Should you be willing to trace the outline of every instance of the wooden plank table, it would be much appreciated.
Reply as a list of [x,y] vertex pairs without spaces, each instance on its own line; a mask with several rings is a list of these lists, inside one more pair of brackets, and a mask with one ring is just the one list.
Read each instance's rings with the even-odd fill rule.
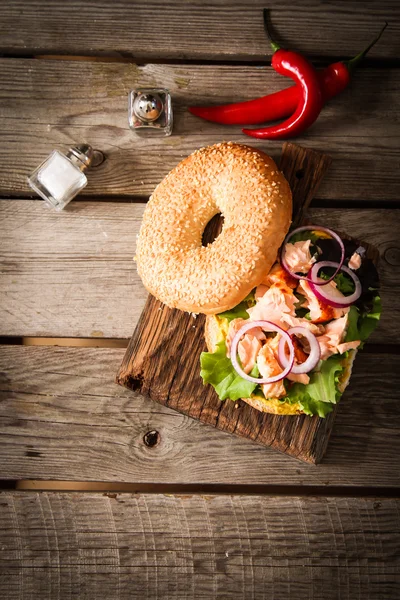
[[[178,161],[200,146],[226,140],[249,142],[238,129],[199,121],[187,112],[186,105],[246,99],[280,89],[286,82],[271,71],[261,17],[262,1],[217,0],[211,3],[177,1],[170,3],[95,0],[71,3],[10,0],[0,4],[0,265],[0,586],[2,598],[79,599],[183,598],[310,599],[399,598],[400,399],[399,306],[400,283],[399,122],[399,6],[396,0],[360,2],[269,2],[278,39],[305,52],[319,65],[354,55],[367,45],[385,19],[391,24],[349,88],[325,108],[317,123],[297,143],[331,154],[334,162],[309,212],[313,221],[345,231],[377,246],[381,255],[383,317],[367,348],[357,359],[353,376],[339,409],[328,451],[322,464],[315,467],[210,428],[115,385],[114,378],[147,296],[131,261],[144,205],[153,188]],[[63,214],[52,213],[28,189],[25,176],[52,150],[84,141],[103,151],[107,159],[90,173],[88,188]],[[170,138],[141,139],[129,130],[126,111],[128,90],[141,86],[167,86],[173,94],[175,129]],[[280,144],[256,141],[252,143],[279,159]]]

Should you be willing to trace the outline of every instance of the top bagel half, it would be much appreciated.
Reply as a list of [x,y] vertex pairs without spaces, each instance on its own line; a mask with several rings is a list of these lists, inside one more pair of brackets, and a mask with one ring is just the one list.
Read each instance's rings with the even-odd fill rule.
[[[273,264],[291,222],[292,198],[288,183],[271,158],[259,150],[237,143],[221,143],[198,150],[176,166],[156,188],[146,207],[138,238],[136,256],[138,272],[147,290],[167,306],[195,313],[216,314],[230,309],[242,301],[262,280]],[[224,217],[222,231],[213,243],[202,246],[202,235],[205,227],[212,217],[219,213]]]

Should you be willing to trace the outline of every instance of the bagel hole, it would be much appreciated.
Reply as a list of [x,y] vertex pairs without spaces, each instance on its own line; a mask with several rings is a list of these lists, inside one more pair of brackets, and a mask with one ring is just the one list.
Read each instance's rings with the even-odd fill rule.
[[221,232],[224,220],[223,215],[219,213],[213,217],[207,224],[203,232],[202,237],[202,245],[205,246],[214,242],[217,238]]

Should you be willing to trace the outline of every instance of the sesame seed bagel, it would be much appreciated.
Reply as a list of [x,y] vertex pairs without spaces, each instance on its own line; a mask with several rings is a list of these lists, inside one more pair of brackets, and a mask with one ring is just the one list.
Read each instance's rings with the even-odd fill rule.
[[[262,152],[247,146],[234,143],[221,143],[198,150],[176,166],[156,188],[146,207],[138,238],[136,256],[138,273],[148,291],[168,306],[195,313],[215,314],[230,309],[239,303],[263,278],[269,271],[290,225],[292,208],[291,192],[288,183],[271,158]],[[202,247],[202,235],[205,227],[212,217],[219,213],[224,217],[222,231],[213,243]]]

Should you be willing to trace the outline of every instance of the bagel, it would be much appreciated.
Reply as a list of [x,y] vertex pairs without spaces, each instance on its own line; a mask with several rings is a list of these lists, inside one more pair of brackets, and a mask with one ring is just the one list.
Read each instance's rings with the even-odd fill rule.
[[[146,207],[137,242],[136,259],[138,272],[147,290],[167,306],[194,313],[215,314],[231,309],[244,299],[250,291],[260,283],[273,264],[291,222],[292,198],[288,183],[271,158],[262,152],[244,145],[228,142],[206,147],[195,152],[176,166],[156,188]],[[222,231],[215,241],[206,246],[202,246],[202,234],[211,217],[219,213],[224,217]]]

